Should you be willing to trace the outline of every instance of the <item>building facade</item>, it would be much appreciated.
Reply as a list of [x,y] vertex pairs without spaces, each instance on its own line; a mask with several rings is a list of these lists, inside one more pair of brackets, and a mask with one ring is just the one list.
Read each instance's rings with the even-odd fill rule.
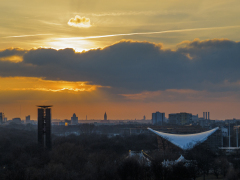
[[184,112],[180,112],[182,113],[169,114],[169,122],[170,124],[179,125],[183,125],[192,124],[192,114]]
[[74,113],[72,117],[71,118],[71,124],[75,125],[78,124],[78,118],[75,113]]
[[165,113],[161,113],[157,111],[156,113],[152,113],[152,124],[155,125],[163,125],[163,122],[165,122]]

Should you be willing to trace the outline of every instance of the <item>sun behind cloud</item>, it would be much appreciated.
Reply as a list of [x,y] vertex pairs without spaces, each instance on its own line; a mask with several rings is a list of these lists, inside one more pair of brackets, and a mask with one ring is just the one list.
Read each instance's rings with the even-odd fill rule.
[[71,81],[51,80],[46,80],[42,78],[30,77],[0,77],[0,83],[3,85],[0,87],[0,91],[39,91],[60,92],[67,91],[70,93],[82,92],[86,91],[87,92],[96,91],[97,89],[103,87],[99,85],[92,85],[88,83],[90,82]]
[[68,22],[69,27],[70,26],[82,28],[87,28],[91,27],[90,20],[90,19],[85,17],[81,17],[77,15],[76,14],[75,18],[71,18]]

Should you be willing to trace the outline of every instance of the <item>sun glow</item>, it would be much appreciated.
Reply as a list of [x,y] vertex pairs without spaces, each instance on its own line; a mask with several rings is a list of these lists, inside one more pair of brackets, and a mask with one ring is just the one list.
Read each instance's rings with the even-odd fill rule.
[[76,81],[78,82],[68,81],[62,81],[44,80],[43,78],[25,77],[10,77],[2,78],[1,76],[0,81],[1,85],[0,90],[22,91],[41,91],[58,92],[67,91],[71,93],[75,93],[80,92],[87,91],[89,92],[94,91],[98,88],[102,87],[103,86],[97,85],[91,85],[87,82],[82,82]]
[[94,41],[86,40],[81,40],[69,38],[53,38],[46,41],[46,47],[51,47],[58,50],[60,49],[71,48],[75,50],[77,52],[87,51],[94,48],[98,48]]

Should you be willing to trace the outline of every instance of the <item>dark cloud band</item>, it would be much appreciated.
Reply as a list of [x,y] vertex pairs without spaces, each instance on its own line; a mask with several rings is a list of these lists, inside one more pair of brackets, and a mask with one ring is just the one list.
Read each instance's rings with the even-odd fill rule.
[[[194,40],[196,41],[182,43],[177,50],[163,49],[161,45],[145,42],[122,41],[102,49],[91,50],[83,53],[77,53],[72,49],[55,50],[53,49],[35,49],[24,52],[23,61],[18,63],[7,62],[0,61],[0,76],[18,76],[45,77],[48,79],[58,79],[76,81],[89,81],[95,84],[99,84],[105,86],[110,86],[118,93],[133,93],[145,91],[153,91],[169,89],[183,89],[206,90],[216,91],[239,90],[240,74],[239,68],[240,66],[240,43],[234,41],[214,39],[204,41]],[[19,52],[15,49],[10,49],[8,54],[14,55]]]

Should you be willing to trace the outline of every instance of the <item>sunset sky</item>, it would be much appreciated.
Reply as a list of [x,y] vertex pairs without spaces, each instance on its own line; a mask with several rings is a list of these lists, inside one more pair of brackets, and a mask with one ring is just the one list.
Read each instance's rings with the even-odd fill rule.
[[1,0],[0,9],[0,112],[4,112],[8,119],[30,115],[32,120],[37,118],[37,105],[53,105],[52,112],[52,119],[69,119],[74,112],[81,119],[85,119],[86,115],[91,119],[102,119],[106,110],[109,119],[142,119],[145,114],[147,119],[151,119],[151,113],[156,111],[165,112],[167,117],[169,113],[186,112],[202,115],[202,111],[209,111],[212,119],[228,119],[235,118],[240,119],[240,49],[240,0],[234,0],[157,0],[124,0],[118,1],[106,0]]

